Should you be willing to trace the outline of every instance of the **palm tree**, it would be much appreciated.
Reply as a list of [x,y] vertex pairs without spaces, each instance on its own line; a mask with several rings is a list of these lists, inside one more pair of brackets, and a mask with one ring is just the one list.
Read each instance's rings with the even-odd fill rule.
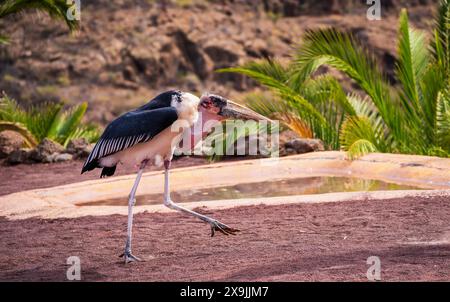
[[[67,12],[71,5],[67,4],[66,0],[0,0],[0,19],[13,14],[18,14],[22,13],[26,10],[32,9],[46,13],[55,19],[63,20],[67,25],[70,31],[72,31],[78,28],[79,24],[77,20],[70,20],[67,16]],[[0,44],[8,44],[8,37],[0,34]]]
[[[433,40],[427,46],[426,34],[413,28],[409,24],[406,9],[401,12],[399,25],[398,58],[396,68],[396,74],[401,87],[393,87],[389,85],[374,56],[361,45],[352,35],[333,28],[307,31],[302,45],[297,51],[292,62],[286,68],[277,62],[268,60],[250,63],[240,67],[221,70],[223,72],[237,72],[249,76],[272,90],[276,94],[272,100],[254,98],[250,100],[250,105],[261,113],[274,116],[289,115],[284,121],[287,126],[295,130],[291,123],[292,117],[314,136],[322,139],[333,149],[343,148],[352,157],[371,152],[392,152],[449,156],[450,150],[450,0],[440,0]],[[365,98],[355,94],[345,95],[335,79],[328,75],[316,77],[312,76],[321,65],[327,65],[343,72],[357,83],[365,93]]]

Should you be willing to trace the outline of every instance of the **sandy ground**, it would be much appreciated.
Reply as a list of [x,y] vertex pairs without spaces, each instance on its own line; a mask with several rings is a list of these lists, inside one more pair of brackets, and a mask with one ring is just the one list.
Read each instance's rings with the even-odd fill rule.
[[236,236],[218,235],[210,239],[208,226],[179,214],[143,213],[135,216],[134,240],[134,253],[146,261],[124,265],[118,255],[122,252],[126,227],[126,217],[118,215],[99,217],[88,216],[83,218],[50,220],[34,219],[10,221],[0,217],[0,280],[64,281],[66,277],[66,259],[70,256],[80,256],[82,281],[113,281],[128,280],[151,281],[206,281],[217,280],[236,281],[240,280],[281,281],[346,280],[367,281],[366,272],[369,267],[366,263],[368,256],[378,256],[381,261],[381,277],[383,281],[402,280],[450,280],[450,203],[447,197],[422,198],[382,201],[352,201],[337,203],[242,207],[212,212],[199,209],[242,231]]

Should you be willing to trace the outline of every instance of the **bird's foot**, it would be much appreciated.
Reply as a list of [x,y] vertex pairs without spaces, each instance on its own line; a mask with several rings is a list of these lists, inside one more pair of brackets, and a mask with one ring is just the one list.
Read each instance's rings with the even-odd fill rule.
[[125,251],[124,253],[119,256],[120,257],[124,257],[125,263],[126,264],[132,262],[137,262],[142,261],[139,257],[135,256],[130,252],[132,251]]
[[209,223],[211,227],[211,237],[213,237],[216,231],[218,231],[225,235],[236,235],[236,233],[240,231],[240,230],[232,228],[216,220],[210,220]]

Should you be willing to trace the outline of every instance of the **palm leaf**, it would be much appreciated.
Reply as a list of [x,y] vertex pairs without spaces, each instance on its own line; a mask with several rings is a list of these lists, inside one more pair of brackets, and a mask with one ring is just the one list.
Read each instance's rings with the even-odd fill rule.
[[75,131],[79,125],[87,109],[87,103],[85,102],[81,104],[73,107],[65,111],[60,111],[53,121],[47,133],[47,137],[56,141],[64,145],[67,143],[67,138],[70,137],[71,133]]
[[[371,121],[366,117],[359,117],[353,116],[346,119],[341,129],[340,136],[340,140],[342,148],[347,151],[351,150],[352,145],[355,149],[354,144],[362,139],[364,142],[363,147],[358,150],[363,151],[364,147],[368,150],[372,149],[384,152],[384,146],[380,142],[379,135],[376,131],[372,126]],[[367,141],[373,146],[371,148],[367,148]]]
[[91,125],[80,125],[75,129],[69,133],[63,144],[64,147],[67,147],[67,145],[70,141],[71,140],[79,138],[85,138],[89,143],[93,143],[97,141],[99,138],[101,134],[97,126]]
[[314,138],[314,134],[313,131],[307,122],[304,121],[293,113],[287,112],[279,112],[275,114],[275,118],[282,121],[287,127],[296,133],[299,137],[306,138]]
[[397,104],[391,98],[389,87],[384,77],[378,67],[379,65],[374,58],[363,47],[362,48],[350,34],[343,33],[335,29],[322,29],[313,31],[310,30],[306,32],[304,42],[297,52],[296,59],[299,73],[305,73],[309,74],[323,64],[329,65],[345,73],[359,85],[369,96],[388,127],[397,138],[401,139],[405,136],[400,125],[400,121],[402,113],[398,108]]
[[439,63],[435,62],[429,65],[427,70],[420,81],[420,85],[423,95],[423,103],[422,108],[424,116],[419,124],[423,128],[422,130],[426,138],[425,142],[436,143],[436,135],[437,101],[439,93],[448,85],[448,75],[446,75],[444,70]]
[[439,94],[437,100],[437,116],[436,120],[437,136],[437,141],[440,147],[444,149],[448,153],[450,153],[450,89],[448,86],[447,89]]
[[374,144],[371,142],[367,140],[363,139],[360,139],[355,141],[352,145],[348,147],[347,156],[350,160],[358,159],[359,158],[367,154],[375,152],[379,152],[378,151]]
[[0,4],[0,18],[2,18],[12,14],[22,13],[26,10],[31,9],[42,11],[46,13],[55,19],[63,20],[71,31],[76,30],[79,26],[78,20],[70,20],[67,16],[67,12],[72,5],[67,4],[66,0],[3,0]]
[[427,48],[423,46],[426,45],[425,34],[410,28],[408,21],[408,16],[406,10],[403,9],[400,16],[399,40],[398,51],[399,57],[397,67],[397,74],[398,78],[402,84],[403,92],[401,99],[402,99],[405,110],[412,119],[414,125],[417,119],[423,116],[422,111],[422,95],[418,80],[421,79],[427,68],[429,60],[429,56]]
[[[260,129],[258,123],[249,123],[244,127],[238,127],[233,123],[236,121],[225,121],[221,126],[223,131],[216,131],[209,135],[204,141],[204,149],[205,155],[209,156],[211,160],[215,160],[220,158],[226,155],[246,155],[244,154],[234,154],[235,147],[243,143],[246,137],[260,134],[260,133],[266,129]],[[233,152],[232,154],[229,152]]]
[[281,111],[286,111],[290,110],[288,106],[271,93],[264,92],[266,93],[249,93],[245,95],[243,103],[249,108],[258,113],[262,115],[266,116],[270,118],[274,118],[277,113]]
[[396,146],[395,141],[392,136],[385,124],[376,107],[374,107],[367,97],[363,97],[363,98],[356,94],[350,94],[346,97],[353,107],[358,117],[363,117],[368,120],[378,139],[378,145],[382,145],[380,148],[387,152],[391,152],[396,151]]
[[310,126],[298,116],[298,115],[289,105],[278,99],[273,96],[268,97],[268,96],[261,94],[251,93],[245,96],[245,101],[246,105],[251,109],[259,113],[272,119],[280,120],[282,124],[296,133],[301,137],[310,138],[314,138],[313,132]]
[[46,103],[36,107],[32,107],[28,113],[25,122],[26,126],[36,137],[40,141],[45,138],[48,137],[48,133],[58,115],[59,115],[62,109],[63,105],[58,103]]
[[[278,62],[269,60],[265,60],[260,62],[252,62],[240,67],[223,69],[218,72],[234,72],[246,75],[252,78],[267,87],[272,89],[275,95],[274,101],[279,102],[278,106],[273,102],[266,107],[267,113],[274,112],[276,107],[296,114],[302,120],[307,123],[314,132],[314,135],[322,139],[326,142],[330,140],[333,132],[333,129],[321,113],[306,99],[299,93],[293,90],[287,83],[290,75],[289,70],[285,68]],[[263,109],[264,106],[259,102],[260,109]],[[282,110],[276,110],[278,113]]]
[[[63,103],[48,103],[33,107],[27,110],[22,109],[15,100],[8,98],[5,94],[0,100],[0,121],[6,125],[19,125],[20,129],[16,127],[21,134],[27,138],[32,146],[35,142],[39,142],[44,138],[49,138],[65,146],[71,139],[83,137],[90,142],[94,142],[98,139],[100,134],[98,128],[93,125],[82,125],[81,121],[87,109],[87,103],[85,102],[77,106],[72,107],[65,111],[62,111]],[[35,139],[33,140],[29,139],[30,135]],[[26,134],[22,129],[26,129]]]
[[282,64],[276,61],[272,60],[263,60],[258,62],[250,62],[239,67],[226,68],[217,70],[217,72],[221,73],[228,72],[239,73],[247,76],[255,80],[266,87],[273,88],[280,90],[285,90],[292,91],[287,84],[288,78],[288,70],[282,66]]
[[0,45],[3,45],[1,44],[6,45],[10,43],[10,42],[9,38],[7,36],[3,35],[0,34]]
[[37,146],[37,142],[35,138],[31,132],[23,125],[19,123],[8,122],[4,121],[0,121],[0,132],[6,130],[13,131],[19,134],[23,137],[25,145],[30,148],[33,148]]
[[21,108],[20,108],[15,100],[10,98],[5,94],[3,94],[3,95],[0,99],[0,121],[3,121],[16,122],[24,124],[26,123],[27,113]]
[[435,39],[432,45],[434,59],[441,64],[449,75],[450,71],[450,0],[440,0],[438,11],[437,15],[435,19]]

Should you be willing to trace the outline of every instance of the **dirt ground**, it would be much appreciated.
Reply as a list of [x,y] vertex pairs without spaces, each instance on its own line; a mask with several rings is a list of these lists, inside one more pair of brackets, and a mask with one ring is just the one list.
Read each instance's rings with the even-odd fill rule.
[[365,264],[369,256],[378,256],[381,261],[381,277],[382,281],[405,280],[450,280],[450,203],[447,197],[435,197],[359,202],[351,201],[340,203],[242,207],[212,212],[204,209],[198,209],[242,231],[236,236],[217,235],[211,239],[208,226],[179,214],[143,213],[135,216],[134,241],[134,253],[146,261],[124,265],[118,256],[123,250],[126,228],[126,217],[117,215],[53,220],[31,219],[15,221],[0,218],[0,280],[66,281],[66,259],[70,256],[78,256],[81,260],[81,278],[85,281],[118,281],[122,280],[153,281],[309,281],[344,280],[367,281],[366,273],[370,265]]

